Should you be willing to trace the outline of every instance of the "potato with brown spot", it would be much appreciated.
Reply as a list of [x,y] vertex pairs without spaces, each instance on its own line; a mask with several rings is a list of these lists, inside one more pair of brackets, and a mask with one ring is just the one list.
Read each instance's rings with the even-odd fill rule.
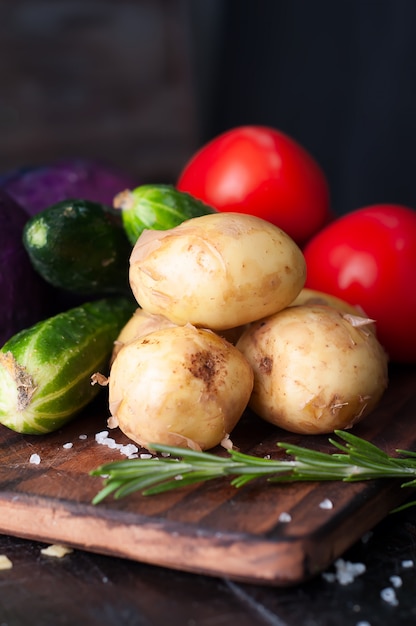
[[254,373],[254,386],[249,405],[260,417],[288,431],[307,434],[321,434],[351,427],[371,412],[378,403],[386,388],[388,380],[387,357],[375,334],[366,330],[366,326],[355,325],[349,314],[337,311],[331,307],[301,305],[288,308],[251,325],[240,338],[237,345],[252,366]]
[[163,328],[125,344],[120,350],[111,368],[109,380],[109,408],[112,416],[108,422],[111,427],[118,426],[131,439],[143,447],[151,449],[151,444],[165,444],[200,450],[212,448],[228,438],[246,408],[253,386],[253,372],[246,359],[238,349],[213,332],[188,325]]

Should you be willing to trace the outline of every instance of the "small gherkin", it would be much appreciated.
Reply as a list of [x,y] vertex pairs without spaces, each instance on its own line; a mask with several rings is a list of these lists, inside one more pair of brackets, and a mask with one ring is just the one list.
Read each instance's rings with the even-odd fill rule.
[[115,209],[121,210],[124,229],[131,244],[135,245],[138,238],[144,230],[168,230],[180,224],[186,220],[208,214],[218,212],[214,208],[195,198],[190,194],[177,190],[174,186],[163,184],[149,184],[140,186],[132,190],[126,190],[120,193],[114,198],[113,205]]

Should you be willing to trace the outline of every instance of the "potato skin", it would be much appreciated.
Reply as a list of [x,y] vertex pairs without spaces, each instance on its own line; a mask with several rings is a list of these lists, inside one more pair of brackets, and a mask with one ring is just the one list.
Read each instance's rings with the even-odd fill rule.
[[120,350],[111,368],[109,380],[109,404],[112,417],[109,421],[110,426],[118,426],[131,439],[140,445],[150,449],[150,444],[159,443],[200,450],[208,449],[217,445],[230,434],[246,408],[253,386],[253,373],[246,359],[237,348],[211,331],[187,325],[165,328],[148,334],[124,345]]
[[370,413],[379,401],[387,386],[388,378],[388,361],[385,352],[373,333],[366,328],[352,325],[349,320],[350,316],[330,307],[302,305],[288,308],[276,314],[251,325],[240,338],[237,345],[252,366],[254,373],[254,386],[249,405],[260,417],[288,431],[306,434],[322,434],[351,427]]
[[139,238],[132,252],[130,260],[130,282],[133,293],[141,307],[152,313],[163,315],[178,324],[190,323],[196,326],[218,330],[224,330],[241,326],[281,310],[292,302],[304,285],[306,277],[306,265],[302,252],[289,236],[278,228],[262,219],[249,215],[234,213],[217,213],[191,219],[168,231],[145,231]]
[[157,315],[153,315],[138,307],[131,317],[122,329],[114,343],[114,346],[111,358],[111,363],[113,362],[123,345],[149,333],[167,327],[175,326],[175,324],[163,316]]
[[365,315],[365,313],[360,309],[335,296],[320,291],[307,288],[304,287],[292,303],[291,306],[307,305],[310,306],[318,305],[331,306],[331,307],[346,313],[350,313],[356,315]]
[[[177,326],[174,323],[164,316],[149,313],[139,307],[136,309],[131,317],[122,329],[114,343],[114,346],[111,358],[112,363],[123,345],[149,333],[163,328]],[[234,346],[243,332],[247,325],[238,327],[216,332]]]
[[291,306],[307,305],[312,306],[318,305],[329,306],[343,313],[346,313],[355,316],[362,317],[363,326],[365,325],[367,329],[376,332],[376,325],[375,320],[369,319],[361,307],[353,305],[335,296],[320,291],[307,288],[304,287],[295,299],[290,305]]

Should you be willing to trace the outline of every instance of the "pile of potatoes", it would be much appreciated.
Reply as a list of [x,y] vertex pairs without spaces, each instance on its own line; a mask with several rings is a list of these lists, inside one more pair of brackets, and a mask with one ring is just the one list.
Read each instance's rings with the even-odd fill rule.
[[306,267],[302,251],[285,232],[260,218],[239,213],[217,213],[191,219],[168,231],[143,231],[132,251],[129,272],[130,286],[138,304],[137,311],[122,331],[115,344],[109,378],[110,427],[118,427],[133,441],[148,449],[155,443],[205,450],[217,445],[232,446],[230,434],[248,405],[261,418],[289,431],[303,433],[326,433],[350,427],[370,412],[379,401],[387,385],[387,357],[377,339],[373,322],[354,307],[334,298],[305,289]]

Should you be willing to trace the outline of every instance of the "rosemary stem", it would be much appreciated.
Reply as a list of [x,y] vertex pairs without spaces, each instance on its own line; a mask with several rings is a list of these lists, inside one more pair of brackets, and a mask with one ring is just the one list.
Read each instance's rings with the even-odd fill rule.
[[165,455],[146,460],[138,459],[112,462],[95,469],[90,474],[104,477],[104,486],[93,500],[94,504],[100,502],[112,493],[115,498],[124,497],[136,491],[140,491],[146,495],[160,493],[181,487],[224,477],[229,478],[232,485],[240,487],[260,477],[266,477],[270,483],[305,481],[337,481],[352,482],[376,479],[398,478],[403,479],[402,487],[416,487],[416,453],[397,451],[402,457],[391,457],[375,445],[347,432],[335,431],[343,443],[329,439],[338,452],[327,453],[283,443],[276,444],[291,458],[279,459],[261,458],[245,454],[232,449],[226,457],[213,454],[156,444],[151,446],[154,451]]

